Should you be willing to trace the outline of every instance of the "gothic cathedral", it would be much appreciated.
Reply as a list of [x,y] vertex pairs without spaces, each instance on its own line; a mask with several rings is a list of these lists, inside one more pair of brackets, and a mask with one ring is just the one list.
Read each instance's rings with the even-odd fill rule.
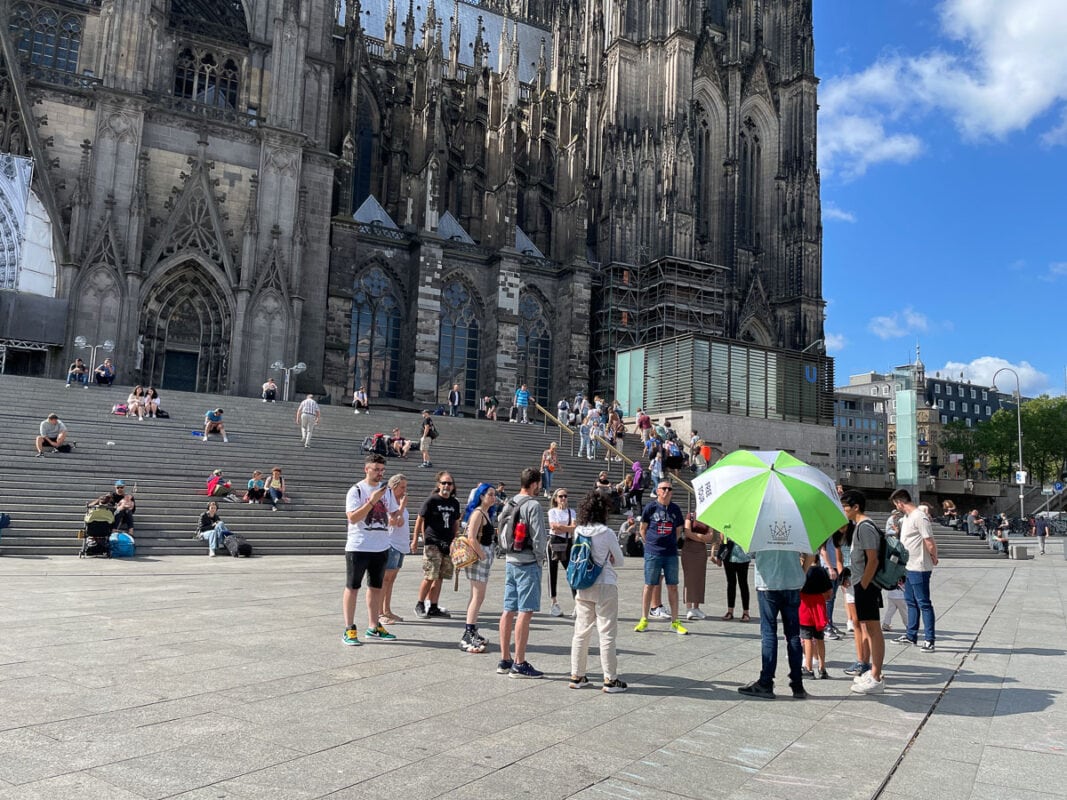
[[[299,387],[346,400],[362,384],[373,397],[436,404],[458,382],[468,405],[487,392],[506,398],[522,382],[545,404],[581,388],[611,393],[616,351],[692,332],[797,352],[824,337],[812,0],[342,0],[0,0],[0,152],[33,159],[32,195],[51,232],[50,282],[67,327],[50,340],[49,373],[58,375],[78,352],[74,340],[114,341],[120,382],[253,395],[277,362],[307,364]],[[1,289],[18,289],[17,264],[0,265]],[[0,243],[21,223],[0,207]]]

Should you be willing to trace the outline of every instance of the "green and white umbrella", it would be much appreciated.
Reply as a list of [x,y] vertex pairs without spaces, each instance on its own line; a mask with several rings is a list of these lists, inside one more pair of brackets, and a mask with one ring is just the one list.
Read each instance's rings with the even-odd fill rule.
[[838,497],[835,484],[826,474],[783,451],[740,451],[729,454],[692,481],[697,500],[697,518],[741,545],[749,552],[777,550],[811,553],[847,522]]

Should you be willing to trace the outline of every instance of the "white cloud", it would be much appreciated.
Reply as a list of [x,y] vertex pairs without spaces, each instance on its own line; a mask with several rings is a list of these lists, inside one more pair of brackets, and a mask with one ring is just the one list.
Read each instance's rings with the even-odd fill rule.
[[1041,276],[1042,280],[1052,282],[1064,277],[1067,277],[1067,262],[1055,262],[1050,264],[1045,275]]
[[[993,376],[1000,368],[1009,368],[1018,373],[1023,396],[1035,396],[1048,392],[1050,383],[1048,375],[1038,370],[1026,361],[1016,364],[1002,358],[993,356],[983,356],[966,363],[948,361],[939,373],[944,377],[956,378],[962,374],[964,380],[968,380],[979,386],[987,387],[993,385]],[[1016,388],[1015,377],[1010,373],[1004,372],[997,378],[997,387],[999,391],[1007,393],[1014,392]]]
[[847,343],[845,335],[827,332],[825,334],[825,345],[826,349],[829,354],[834,354],[838,353],[844,349]]
[[820,166],[829,174],[837,173],[847,180],[863,175],[869,167],[882,162],[906,163],[923,153],[923,140],[904,129],[931,114],[947,115],[967,139],[1001,138],[1025,128],[1041,116],[1058,109],[1062,116],[1057,126],[1042,136],[1046,145],[1067,144],[1067,46],[1067,18],[1062,0],[944,0],[940,6],[941,33],[952,42],[923,54],[889,54],[859,73],[825,79],[820,94]]
[[822,217],[823,221],[831,220],[852,223],[856,223],[856,216],[851,212],[841,209],[831,202],[824,202],[822,206]]
[[867,326],[870,331],[883,340],[898,338],[929,331],[930,327],[929,321],[925,315],[909,307],[899,312],[884,316],[874,317]]

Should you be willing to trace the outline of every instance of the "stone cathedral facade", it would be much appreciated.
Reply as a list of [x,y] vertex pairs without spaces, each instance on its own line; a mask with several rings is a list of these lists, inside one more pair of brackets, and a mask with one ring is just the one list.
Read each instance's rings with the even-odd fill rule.
[[811,0],[342,0],[60,0],[1,0],[0,151],[34,158],[33,190],[52,223],[56,299],[65,303],[66,329],[57,337],[50,370],[57,375],[74,354],[74,337],[115,341],[121,379],[192,390],[254,394],[275,362],[308,364],[299,386],[345,399],[362,383],[373,397],[436,403],[458,382],[469,405],[487,391],[505,398],[523,381],[543,403],[580,388],[611,392],[615,351],[694,331],[786,350],[802,350],[822,339],[821,234]]

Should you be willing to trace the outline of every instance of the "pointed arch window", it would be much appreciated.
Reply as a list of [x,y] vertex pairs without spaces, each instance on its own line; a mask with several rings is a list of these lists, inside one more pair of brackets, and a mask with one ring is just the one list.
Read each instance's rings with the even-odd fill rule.
[[738,225],[740,244],[746,247],[757,247],[759,243],[759,215],[762,178],[762,144],[755,125],[751,118],[746,118],[740,138],[739,157],[740,155],[739,194],[738,202],[739,210]]
[[532,397],[544,404],[551,400],[551,327],[543,305],[537,297],[530,293],[524,293],[520,298],[519,308],[518,353],[517,375],[519,385],[526,383]]
[[711,137],[710,128],[707,118],[702,118],[697,126],[695,148],[695,181],[694,190],[697,208],[697,236],[702,240],[710,237],[712,228],[711,223],[712,208],[711,193],[713,185],[712,174]]
[[36,6],[21,2],[12,5],[9,20],[9,29],[15,41],[15,47],[20,56],[33,65],[76,74],[83,27],[82,18],[75,14],[66,14],[47,6]]
[[240,74],[239,69],[233,59],[217,57],[214,53],[192,48],[185,48],[179,54],[175,63],[174,95],[213,107],[233,110],[237,108]]
[[369,397],[399,397],[400,335],[401,331],[401,306],[392,282],[380,267],[373,267],[362,275],[355,283],[351,326],[350,355],[354,371],[354,386],[366,386]]
[[473,405],[476,401],[478,389],[479,340],[479,325],[476,304],[471,292],[460,281],[453,281],[445,286],[442,295],[437,386],[438,400],[444,400],[453,384],[459,384],[464,404]]

